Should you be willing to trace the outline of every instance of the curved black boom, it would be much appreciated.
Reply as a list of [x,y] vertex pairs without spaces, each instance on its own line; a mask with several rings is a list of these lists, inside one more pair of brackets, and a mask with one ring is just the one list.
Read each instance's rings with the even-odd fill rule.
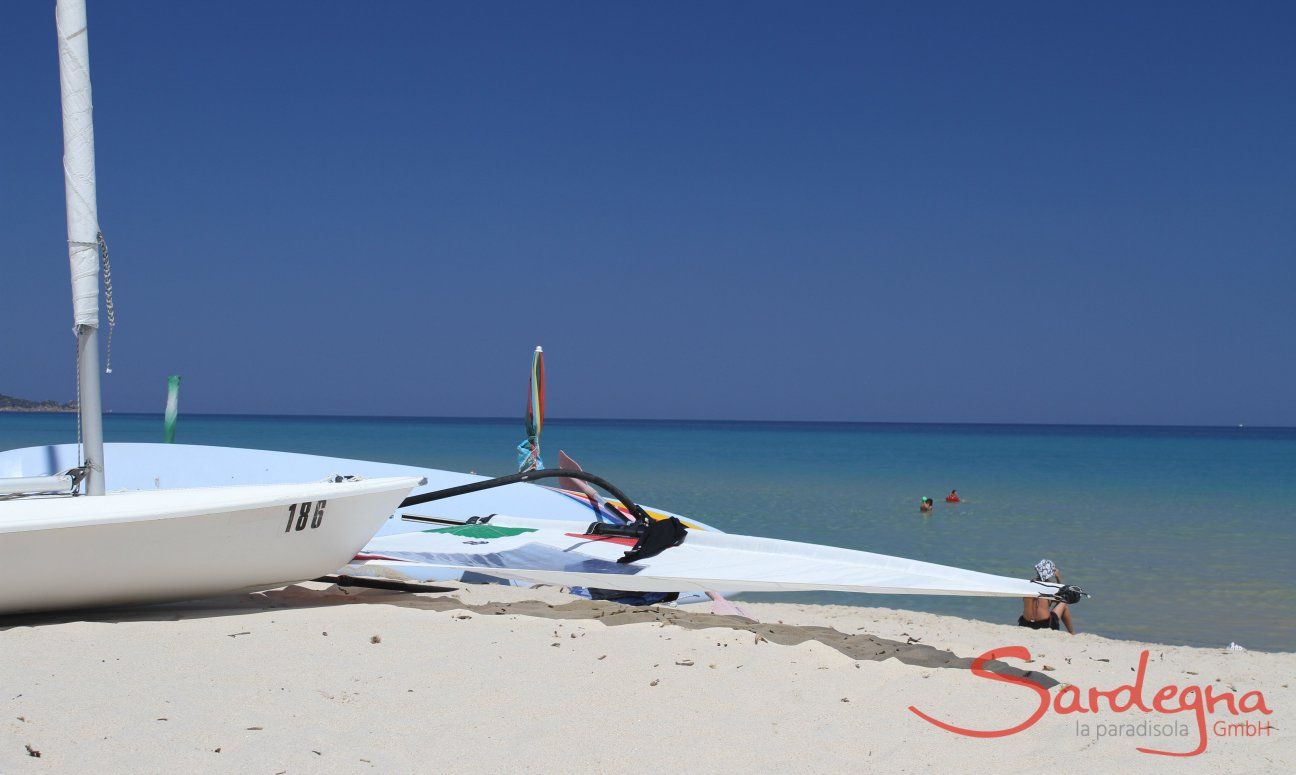
[[636,524],[645,525],[652,522],[645,511],[614,485],[601,477],[584,471],[557,468],[526,471],[519,473],[411,496],[402,501],[399,507],[403,508],[516,483],[528,482],[549,478],[568,478],[586,481],[604,489],[623,504],[630,514]]

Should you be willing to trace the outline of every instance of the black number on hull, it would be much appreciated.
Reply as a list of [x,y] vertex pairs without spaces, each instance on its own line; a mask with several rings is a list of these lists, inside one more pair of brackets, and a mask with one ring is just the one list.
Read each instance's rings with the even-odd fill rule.
[[[304,502],[300,504],[293,504],[289,506],[288,520],[284,532],[291,532],[294,528],[294,522],[296,531],[304,530],[309,525],[313,529],[321,526],[327,500],[322,500],[318,502]],[[314,512],[312,518],[312,507]]]

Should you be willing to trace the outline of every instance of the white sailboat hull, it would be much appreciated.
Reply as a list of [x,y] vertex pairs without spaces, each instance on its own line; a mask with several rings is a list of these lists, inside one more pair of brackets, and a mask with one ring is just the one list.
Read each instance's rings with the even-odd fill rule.
[[383,524],[395,507],[420,481],[412,476],[355,481],[121,492],[93,498],[67,496],[0,501],[0,614],[182,600],[246,589],[264,588],[325,575],[347,564]]

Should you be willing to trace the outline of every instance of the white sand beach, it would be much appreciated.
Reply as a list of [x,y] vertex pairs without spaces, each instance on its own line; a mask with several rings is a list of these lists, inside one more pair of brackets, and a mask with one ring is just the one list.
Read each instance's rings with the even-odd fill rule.
[[[308,583],[274,591],[150,609],[0,620],[0,772],[383,772],[448,771],[591,772],[665,768],[687,772],[826,771],[867,768],[882,771],[1263,772],[1296,771],[1296,741],[1290,731],[1296,655],[1152,645],[1046,632],[897,610],[788,604],[743,604],[761,623],[711,615],[707,606],[637,609],[580,600],[557,591],[466,585],[418,595]],[[1014,644],[1028,648],[1034,661],[1005,660],[1049,684],[1050,702],[1070,685],[1107,691],[1134,680],[1142,650],[1150,651],[1143,692],[1147,704],[1165,684],[1211,686],[1215,693],[1260,691],[1270,713],[1229,714],[1222,705],[1206,716],[1206,750],[1199,756],[1175,758],[1138,752],[1140,746],[1180,752],[1199,743],[1195,713],[1112,713],[1058,715],[1053,708],[1018,734],[981,740],[941,730],[909,709],[970,729],[1003,729],[1023,723],[1041,704],[1035,689],[972,675],[965,659]],[[1189,731],[1164,737],[1097,736],[1097,725],[1134,725],[1144,720]],[[1219,736],[1214,724],[1269,721],[1272,730],[1253,736]]]

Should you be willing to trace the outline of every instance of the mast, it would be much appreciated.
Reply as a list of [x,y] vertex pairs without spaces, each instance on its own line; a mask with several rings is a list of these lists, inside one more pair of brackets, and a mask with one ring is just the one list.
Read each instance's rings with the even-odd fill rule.
[[56,24],[58,36],[63,125],[66,214],[74,313],[74,328],[77,338],[79,415],[88,495],[103,495],[105,487],[98,345],[99,309],[99,269],[97,205],[91,92],[85,0],[56,0]]

